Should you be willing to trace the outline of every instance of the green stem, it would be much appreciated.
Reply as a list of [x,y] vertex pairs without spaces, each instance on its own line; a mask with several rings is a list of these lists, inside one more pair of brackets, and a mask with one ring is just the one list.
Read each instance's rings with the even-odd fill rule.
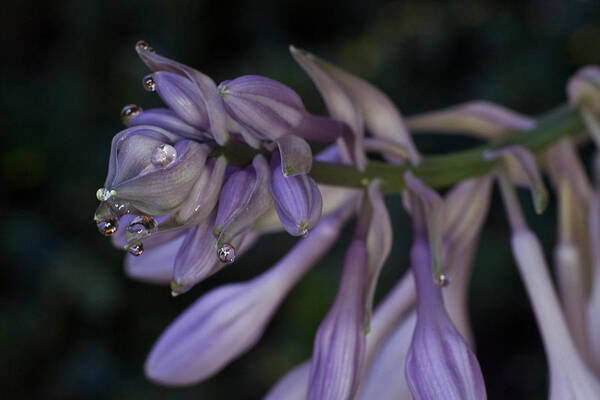
[[332,185],[350,187],[364,187],[371,180],[377,178],[382,181],[382,190],[387,193],[401,192],[405,186],[403,179],[404,172],[409,169],[428,185],[434,188],[442,188],[450,186],[464,179],[478,176],[488,173],[493,169],[497,162],[492,160],[485,160],[483,154],[487,151],[511,145],[519,145],[527,148],[534,153],[539,153],[562,137],[574,136],[583,131],[584,126],[577,109],[563,106],[552,111],[539,119],[535,127],[526,131],[515,131],[497,143],[483,145],[475,148],[443,155],[430,156],[424,157],[420,165],[415,167],[407,166],[395,166],[383,162],[373,161],[369,162],[364,172],[358,171],[355,167],[314,161],[310,175],[318,182]]

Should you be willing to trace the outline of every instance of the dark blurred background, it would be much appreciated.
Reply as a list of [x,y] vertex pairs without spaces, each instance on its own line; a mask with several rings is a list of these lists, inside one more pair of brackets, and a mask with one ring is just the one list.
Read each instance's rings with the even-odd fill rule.
[[[288,369],[310,356],[314,332],[333,300],[348,231],[331,253],[308,274],[285,301],[259,345],[210,380],[191,388],[170,389],[157,386],[144,379],[143,362],[155,339],[174,317],[207,289],[226,282],[247,279],[272,265],[295,241],[286,235],[269,235],[244,258],[185,295],[172,299],[168,288],[141,284],[127,279],[122,272],[122,254],[97,232],[92,216],[97,203],[94,192],[104,181],[111,137],[122,128],[118,114],[123,105],[134,102],[148,108],[159,104],[157,97],[142,90],[141,79],[147,71],[133,50],[137,40],[145,39],[161,53],[195,67],[219,81],[243,74],[261,74],[284,82],[300,93],[310,111],[325,111],[316,90],[287,52],[290,43],[310,50],[382,87],[406,115],[473,99],[488,99],[527,113],[538,114],[564,101],[564,83],[580,66],[600,61],[600,5],[594,1],[534,1],[470,0],[444,3],[428,0],[396,1],[173,1],[73,1],[3,3],[0,30],[0,128],[3,144],[0,148],[0,249],[3,261],[0,270],[0,391],[6,399],[201,399],[257,399]],[[480,245],[471,290],[471,316],[490,399],[545,399],[547,382],[545,359],[533,317],[510,254],[507,226],[501,205],[496,196]],[[384,269],[378,299],[406,269],[410,236],[408,221],[397,196],[387,199],[394,220],[395,248]],[[529,219],[550,253],[555,239],[554,202],[542,217],[533,217],[528,200]],[[419,148],[430,154],[472,144],[470,140],[418,137]],[[591,146],[583,146],[582,155],[588,160]]]

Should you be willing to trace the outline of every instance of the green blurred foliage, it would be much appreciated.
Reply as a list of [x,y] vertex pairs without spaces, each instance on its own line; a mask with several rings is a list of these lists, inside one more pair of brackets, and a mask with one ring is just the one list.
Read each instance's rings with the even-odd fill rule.
[[[206,290],[226,282],[248,279],[272,265],[295,241],[284,235],[270,235],[238,262],[183,296],[171,299],[168,289],[129,281],[122,273],[122,255],[97,233],[91,218],[97,203],[94,194],[104,179],[111,137],[121,129],[118,113],[122,106],[133,101],[147,108],[159,104],[157,97],[142,90],[140,81],[146,71],[132,49],[139,38],[149,41],[159,52],[200,69],[218,81],[249,73],[265,75],[284,82],[300,93],[310,111],[324,112],[322,101],[310,81],[293,62],[286,48],[292,42],[374,82],[388,94],[406,115],[474,99],[488,99],[531,114],[541,113],[564,101],[564,83],[579,66],[600,61],[600,8],[596,1],[526,1],[470,0],[457,2],[419,1],[217,1],[67,1],[55,2],[13,2],[2,5],[0,83],[0,129],[4,143],[0,148],[0,199],[2,267],[0,271],[0,381],[4,398],[217,399],[259,398],[287,369],[310,356],[314,332],[335,296],[342,255],[349,238],[349,229],[331,252],[301,282],[282,305],[259,345],[211,380],[187,389],[160,388],[143,378],[143,361],[154,340],[173,318]],[[495,198],[479,249],[471,291],[471,312],[478,353],[491,399],[544,399],[547,381],[543,351],[527,299],[510,256],[507,227],[500,202]],[[387,199],[394,220],[395,246],[383,272],[378,299],[406,269],[410,240],[409,223],[398,196]],[[554,202],[542,217],[535,217],[525,195],[527,215],[549,252],[555,240]],[[473,140],[419,136],[418,147],[428,154],[471,145]],[[582,149],[587,160],[591,151],[589,146]]]

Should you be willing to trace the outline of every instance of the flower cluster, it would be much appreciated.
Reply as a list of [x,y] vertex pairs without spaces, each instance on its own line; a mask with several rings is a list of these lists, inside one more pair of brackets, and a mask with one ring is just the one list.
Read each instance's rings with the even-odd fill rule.
[[[466,294],[478,238],[488,210],[493,180],[498,179],[511,226],[513,252],[534,309],[549,360],[551,399],[600,399],[600,251],[591,244],[600,240],[600,184],[593,190],[578,160],[572,139],[559,140],[543,152],[559,203],[559,239],[555,253],[560,299],[549,276],[539,243],[526,224],[512,185],[526,185],[531,189],[536,211],[543,212],[548,198],[535,156],[522,143],[488,147],[480,159],[492,166],[484,176],[464,177],[442,197],[416,175],[426,167],[408,132],[463,132],[501,143],[509,131],[537,129],[535,120],[488,102],[472,102],[405,120],[387,96],[372,85],[304,51],[291,47],[292,56],[310,77],[324,99],[329,116],[310,114],[297,93],[282,83],[260,76],[243,76],[217,84],[201,72],[157,54],[146,42],[140,41],[135,50],[152,72],[141,80],[145,90],[157,93],[167,107],[147,110],[132,104],[125,106],[120,115],[126,128],[113,137],[106,180],[96,194],[100,203],[94,218],[102,235],[111,236],[116,247],[128,250],[125,261],[127,275],[138,280],[169,285],[173,295],[180,295],[237,259],[262,233],[283,230],[300,240],[276,265],[250,281],[225,285],[205,293],[165,330],[152,349],[144,368],[149,379],[168,386],[193,385],[215,374],[257,342],[283,299],[300,279],[333,246],[346,222],[356,215],[356,228],[345,256],[336,298],[316,333],[312,358],[286,374],[265,397],[272,400],[290,399],[486,399],[486,390],[466,312]],[[392,247],[392,225],[383,197],[389,177],[367,174],[370,163],[367,153],[378,154],[403,182],[404,204],[413,221],[413,242],[410,255],[411,269],[373,312],[373,300],[378,278]],[[599,143],[600,69],[588,68],[576,75],[567,86],[569,99]],[[359,185],[325,185],[310,177],[314,161],[364,174]],[[325,150],[313,157],[310,141],[327,144]],[[587,292],[588,265],[593,265],[591,292]]]

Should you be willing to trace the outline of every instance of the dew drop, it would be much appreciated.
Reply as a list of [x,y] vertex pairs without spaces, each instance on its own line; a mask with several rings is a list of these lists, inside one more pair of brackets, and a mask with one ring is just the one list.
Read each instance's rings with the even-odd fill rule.
[[144,77],[142,81],[143,85],[143,88],[147,91],[154,92],[156,89],[156,83],[153,74],[149,74]]
[[114,234],[118,229],[118,219],[114,217],[109,217],[98,222],[97,225],[99,232],[105,236],[110,236]]
[[235,260],[235,249],[231,244],[226,243],[222,247],[218,249],[217,254],[218,258],[222,263],[229,264],[233,263]]
[[136,115],[140,114],[143,110],[143,109],[135,104],[128,104],[121,109],[120,116],[123,123],[123,124],[127,125],[127,124],[130,119]]
[[175,159],[177,154],[176,149],[172,146],[168,144],[161,144],[155,148],[152,154],[151,159],[152,164],[156,167],[160,168],[165,167],[171,163]]
[[145,40],[141,40],[136,43],[136,48],[140,50],[150,52],[155,53],[155,51]]
[[129,253],[136,257],[142,255],[142,254],[144,250],[143,243],[140,242],[140,243],[135,244],[130,246],[128,249]]
[[436,282],[439,286],[444,287],[448,286],[450,283],[450,278],[445,274],[440,274],[440,275],[437,282]]
[[104,188],[99,188],[96,193],[96,196],[99,201],[107,201],[112,195],[111,191],[103,187]]
[[129,224],[127,228],[127,233],[134,235],[143,235],[147,233],[157,227],[157,223],[156,223],[155,219],[149,216],[135,216]]

